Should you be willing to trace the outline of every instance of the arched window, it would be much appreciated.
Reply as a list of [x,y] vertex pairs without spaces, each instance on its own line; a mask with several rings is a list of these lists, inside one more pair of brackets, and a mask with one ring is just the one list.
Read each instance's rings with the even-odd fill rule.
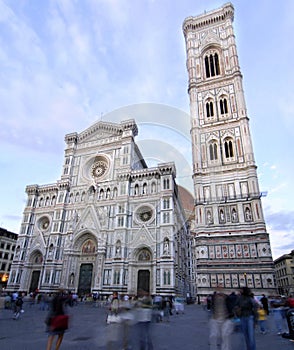
[[212,101],[208,101],[206,104],[206,116],[207,118],[215,116],[214,115],[213,103]]
[[147,194],[147,185],[145,182],[143,185],[143,194]]
[[210,54],[205,56],[204,60],[205,66],[206,77],[208,78],[216,76],[220,74],[219,58],[217,53],[212,53]]
[[78,193],[77,191],[75,198],[75,202],[78,202],[80,197],[79,191]]
[[134,195],[139,195],[139,186],[137,183],[134,188]]
[[228,113],[228,103],[226,98],[222,98],[222,100],[221,98],[219,102],[220,110],[220,114],[223,115]]
[[233,147],[233,143],[231,139],[226,139],[224,143],[225,152],[225,156],[226,158],[230,158],[234,157]]
[[164,179],[163,182],[163,188],[165,189],[169,189],[170,188],[170,184],[169,179]]
[[217,160],[218,157],[217,152],[217,144],[214,142],[210,144],[209,147],[209,152],[211,162],[213,160]]

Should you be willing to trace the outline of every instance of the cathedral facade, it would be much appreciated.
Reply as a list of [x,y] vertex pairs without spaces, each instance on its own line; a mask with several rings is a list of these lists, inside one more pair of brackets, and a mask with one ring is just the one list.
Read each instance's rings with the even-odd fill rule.
[[179,198],[178,188],[175,181],[176,173],[174,163],[164,163],[152,168],[148,168],[134,139],[138,132],[135,120],[128,120],[118,124],[99,121],[81,133],[68,134],[65,138],[66,145],[62,175],[56,183],[47,185],[31,185],[26,188],[28,198],[24,213],[8,286],[10,290],[53,292],[61,288],[76,292],[80,295],[95,292],[105,296],[117,291],[123,294],[136,295],[140,288],[153,294],[186,296],[191,294],[191,283],[187,263],[190,256],[189,249],[189,230]]
[[261,200],[262,194],[259,187],[246,106],[233,26],[234,8],[230,2],[222,7],[195,17],[188,17],[182,25],[186,44],[188,79],[188,90],[190,102],[194,194],[195,198],[195,220],[191,229],[194,237],[193,249],[197,271],[196,283],[198,295],[208,295],[218,284],[231,291],[244,286],[250,287],[255,294],[268,293],[275,293],[275,275],[269,238],[264,219]]

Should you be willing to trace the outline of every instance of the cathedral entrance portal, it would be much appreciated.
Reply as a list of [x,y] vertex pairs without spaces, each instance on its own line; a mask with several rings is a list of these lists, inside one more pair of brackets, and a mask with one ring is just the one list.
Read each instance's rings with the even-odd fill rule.
[[149,293],[150,291],[150,271],[148,270],[139,270],[138,273],[138,278],[137,291],[142,290],[143,290]]
[[80,269],[79,279],[78,292],[79,295],[90,293],[91,291],[92,278],[93,266],[92,264],[81,264]]
[[38,289],[38,285],[40,276],[40,272],[39,270],[37,271],[33,271],[32,274],[31,282],[29,290],[29,292],[34,292]]

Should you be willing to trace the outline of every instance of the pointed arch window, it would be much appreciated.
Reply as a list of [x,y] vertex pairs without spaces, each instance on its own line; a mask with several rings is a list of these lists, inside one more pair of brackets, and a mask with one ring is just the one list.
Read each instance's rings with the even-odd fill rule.
[[224,115],[228,113],[228,103],[226,98],[221,98],[219,102],[220,112],[221,115]]
[[224,143],[225,152],[225,156],[226,158],[230,158],[234,157],[233,147],[233,143],[231,139],[226,139]]
[[212,101],[208,101],[207,103],[206,101],[206,117],[209,118],[214,116],[214,112],[213,103]]
[[218,159],[218,155],[217,144],[216,142],[212,142],[209,146],[209,151],[210,159],[211,161],[216,160]]
[[144,182],[142,190],[144,196],[145,193],[146,195],[147,193],[147,184],[145,183]]
[[134,187],[134,195],[139,195],[139,186],[137,183]]
[[220,73],[219,58],[217,53],[209,53],[211,54],[207,54],[204,59],[206,76],[208,78],[216,76],[221,74]]

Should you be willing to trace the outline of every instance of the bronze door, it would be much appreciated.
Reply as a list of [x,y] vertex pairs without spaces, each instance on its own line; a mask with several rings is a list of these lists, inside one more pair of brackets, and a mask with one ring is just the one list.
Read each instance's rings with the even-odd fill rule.
[[137,291],[142,290],[143,290],[149,293],[150,291],[150,271],[148,270],[139,270],[138,273],[138,280]]
[[40,271],[33,271],[32,274],[31,282],[29,290],[29,292],[35,292],[38,288],[40,273]]
[[83,294],[87,294],[91,292],[92,277],[93,265],[91,264],[82,264],[80,268],[79,281],[78,289],[78,293],[79,295]]

